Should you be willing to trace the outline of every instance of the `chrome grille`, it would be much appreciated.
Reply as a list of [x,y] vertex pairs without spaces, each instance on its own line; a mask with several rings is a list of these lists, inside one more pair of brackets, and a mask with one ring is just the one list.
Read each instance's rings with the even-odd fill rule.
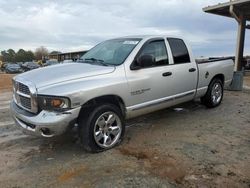
[[27,94],[25,95],[30,95],[30,91],[28,87],[28,86],[25,85],[19,82],[18,85],[18,90],[22,93]]
[[[19,79],[17,80],[13,80],[14,98],[16,104],[25,110],[26,110],[33,113],[37,113],[38,110],[37,107],[36,99],[35,94],[34,96],[36,90],[34,86],[31,82],[26,81],[23,82],[22,79],[20,83]],[[23,84],[26,83],[27,82],[27,84]]]
[[19,95],[20,101],[20,103],[24,108],[31,109],[31,99],[23,96]]

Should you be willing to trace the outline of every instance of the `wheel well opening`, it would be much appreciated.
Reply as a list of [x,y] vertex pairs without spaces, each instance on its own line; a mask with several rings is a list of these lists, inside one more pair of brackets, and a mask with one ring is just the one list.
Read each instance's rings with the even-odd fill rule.
[[125,103],[124,102],[119,96],[113,95],[104,95],[106,96],[102,96],[94,98],[90,100],[82,106],[82,108],[80,112],[80,114],[85,114],[81,112],[89,110],[95,106],[97,106],[99,104],[103,104],[107,103],[115,105],[121,110],[123,116],[125,117],[126,113]]
[[216,78],[221,80],[223,85],[224,85],[224,83],[225,79],[223,74],[218,74],[214,76],[212,80]]

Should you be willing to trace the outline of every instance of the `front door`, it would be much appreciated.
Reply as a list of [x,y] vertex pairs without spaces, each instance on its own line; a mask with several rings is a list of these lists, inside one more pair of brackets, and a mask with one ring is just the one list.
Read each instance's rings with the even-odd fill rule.
[[[126,75],[130,91],[129,105],[128,110],[134,111],[143,109],[145,114],[145,108],[149,112],[154,110],[158,108],[159,109],[167,106],[171,104],[173,92],[172,89],[174,87],[174,80],[172,75],[173,67],[169,63],[169,55],[167,51],[165,40],[162,38],[158,38],[156,39],[152,39],[146,42],[138,53],[135,59],[138,59],[141,56],[146,54],[151,55],[155,58],[155,63],[152,65],[142,67],[138,70],[126,70]],[[132,63],[136,63],[136,60],[135,61]]]

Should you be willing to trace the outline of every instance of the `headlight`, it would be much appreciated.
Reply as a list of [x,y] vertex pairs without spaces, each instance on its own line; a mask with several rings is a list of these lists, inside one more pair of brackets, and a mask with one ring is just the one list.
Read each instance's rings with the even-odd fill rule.
[[49,110],[62,111],[66,110],[70,108],[70,101],[69,99],[65,97],[49,96],[45,96],[39,95],[38,98],[38,102],[39,108],[43,109],[44,110]]

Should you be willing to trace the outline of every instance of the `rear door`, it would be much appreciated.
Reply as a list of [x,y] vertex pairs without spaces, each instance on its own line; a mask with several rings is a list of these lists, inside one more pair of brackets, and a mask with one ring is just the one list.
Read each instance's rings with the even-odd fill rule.
[[170,66],[172,67],[172,76],[174,81],[174,85],[171,89],[173,90],[173,94],[175,95],[175,103],[186,102],[184,101],[192,100],[194,97],[196,92],[197,82],[198,72],[196,62],[192,62],[191,59],[192,59],[190,55],[189,51],[185,43],[182,39],[174,38],[167,38],[168,44],[171,50],[172,56],[172,61],[173,61]]

